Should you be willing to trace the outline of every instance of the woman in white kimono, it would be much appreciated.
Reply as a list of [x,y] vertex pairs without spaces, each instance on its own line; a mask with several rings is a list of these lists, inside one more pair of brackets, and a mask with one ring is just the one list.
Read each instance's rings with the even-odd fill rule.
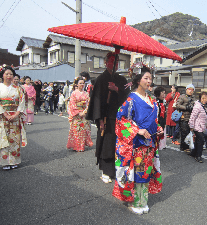
[[0,67],[0,76],[3,76],[3,83],[0,83],[0,137],[1,141],[0,142],[0,163],[3,167],[3,170],[16,169],[21,162],[20,147],[20,141],[23,148],[27,143],[26,139],[26,135],[24,127],[25,120],[25,116],[24,112],[25,108],[25,96],[21,87],[12,84],[13,78],[15,76],[15,72],[12,67],[8,66],[3,66],[5,67]]

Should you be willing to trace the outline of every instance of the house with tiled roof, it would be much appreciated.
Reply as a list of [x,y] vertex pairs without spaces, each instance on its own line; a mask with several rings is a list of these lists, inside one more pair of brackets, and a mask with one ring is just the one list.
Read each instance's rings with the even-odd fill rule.
[[47,64],[47,49],[43,47],[44,42],[45,42],[44,40],[27,37],[21,37],[17,46],[16,51],[20,51],[21,52],[20,59],[20,66],[31,64],[41,64],[42,62],[42,65]]
[[[76,39],[59,35],[50,34],[46,39],[43,45],[43,47],[48,49],[48,65],[52,65],[58,62],[61,63],[67,63],[72,66],[75,66],[75,43]],[[95,77],[100,73],[104,71],[105,67],[104,58],[109,51],[115,52],[114,48],[82,40],[81,41],[81,71],[86,71],[90,72],[91,76]],[[119,56],[119,68],[122,72],[130,67],[130,62],[131,52],[126,51],[121,49]]]
[[207,39],[205,39],[206,41],[206,43],[205,43],[201,45],[196,49],[189,54],[184,58],[182,63],[187,66],[190,65],[193,67],[192,70],[192,82],[195,86],[196,87],[207,90]]
[[194,40],[186,42],[181,42],[173,44],[167,45],[165,46],[167,47],[181,56],[181,58],[184,58],[191,54],[196,50],[203,47],[203,46],[207,45],[207,39],[202,39],[200,40]]
[[[203,63],[201,62],[206,59],[205,52],[205,47],[207,44],[207,39],[198,40],[194,40],[186,42],[178,42],[170,40],[165,40],[160,37],[156,40],[160,42],[184,59],[183,62],[174,61],[170,59],[163,59],[158,57],[143,55],[141,56],[143,61],[152,65],[155,65],[157,69],[155,78],[154,83],[158,85],[169,85],[176,84],[181,86],[185,86],[193,81],[196,87],[201,86],[203,82],[202,78],[197,82],[194,82],[193,72],[202,69],[194,67],[201,67],[198,65]],[[200,57],[199,62],[200,63],[196,62],[196,57]],[[141,59],[137,59],[138,62]],[[202,56],[201,50],[203,52]],[[194,60],[193,64],[192,58]]]

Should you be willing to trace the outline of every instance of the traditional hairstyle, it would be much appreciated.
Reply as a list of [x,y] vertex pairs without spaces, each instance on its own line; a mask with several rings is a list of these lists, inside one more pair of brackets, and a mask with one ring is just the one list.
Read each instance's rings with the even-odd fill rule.
[[139,72],[141,73],[137,74],[133,74],[134,76],[133,75],[132,86],[132,90],[136,89],[137,87],[138,89],[139,83],[146,72],[152,73],[151,72],[150,68],[144,65],[142,66],[144,67],[138,69],[140,70]]
[[207,95],[207,92],[204,91],[200,93],[199,96],[199,100],[200,102],[203,95]]
[[154,91],[154,93],[155,97],[159,98],[160,97],[160,93],[166,90],[161,86],[157,87],[156,87]]
[[9,66],[5,64],[2,66],[0,66],[0,77],[3,78],[3,74],[4,74],[6,70],[11,70],[13,74],[14,77],[16,75],[15,70],[11,67],[13,66]]
[[83,80],[85,83],[85,79],[84,81],[83,77],[77,77],[74,81],[75,84],[77,85],[80,80]]

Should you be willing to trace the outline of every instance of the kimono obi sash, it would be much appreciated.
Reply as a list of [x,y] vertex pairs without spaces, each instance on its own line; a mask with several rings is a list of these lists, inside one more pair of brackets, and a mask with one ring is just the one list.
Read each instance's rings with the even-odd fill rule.
[[157,122],[156,124],[157,116],[157,106],[156,102],[153,103],[154,107],[153,108],[138,96],[134,93],[132,93],[131,96],[132,96],[134,100],[133,103],[132,120],[135,121],[139,129],[145,129],[152,135],[150,139],[146,139],[142,136],[137,134],[133,140],[134,147],[136,148],[143,145],[148,146],[155,147],[156,134],[157,130]]
[[82,109],[86,108],[86,101],[80,101],[76,103],[76,104],[78,108],[78,109]]
[[7,97],[8,98],[0,98],[0,104],[3,108],[4,110],[9,111],[16,111],[18,107],[19,103],[19,99],[17,98],[15,99]]

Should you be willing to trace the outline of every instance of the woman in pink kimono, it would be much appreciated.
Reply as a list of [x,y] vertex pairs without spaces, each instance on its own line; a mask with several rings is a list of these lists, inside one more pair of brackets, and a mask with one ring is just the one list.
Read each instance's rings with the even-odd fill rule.
[[27,120],[27,124],[30,125],[34,122],[34,107],[36,99],[36,92],[34,88],[31,84],[31,78],[28,76],[26,76],[25,79],[25,84],[23,86],[25,89],[27,98],[26,96],[26,104]]
[[21,162],[20,147],[20,142],[22,147],[25,147],[27,143],[26,139],[26,135],[24,127],[25,119],[26,116],[24,112],[25,108],[25,96],[21,87],[16,85],[12,84],[13,78],[15,76],[15,72],[12,67],[6,66],[2,66],[4,67],[0,67],[0,75],[3,75],[3,83],[0,83],[0,143],[0,165],[2,165],[4,170],[16,169]]
[[93,147],[93,143],[91,139],[91,133],[90,122],[85,119],[86,114],[87,112],[89,101],[89,95],[88,93],[84,91],[84,87],[85,83],[82,77],[78,77],[75,81],[75,85],[76,83],[78,88],[74,91],[72,93],[69,104],[68,105],[68,110],[70,127],[67,146],[68,149],[72,149],[76,151],[81,152],[85,150],[85,146]]

